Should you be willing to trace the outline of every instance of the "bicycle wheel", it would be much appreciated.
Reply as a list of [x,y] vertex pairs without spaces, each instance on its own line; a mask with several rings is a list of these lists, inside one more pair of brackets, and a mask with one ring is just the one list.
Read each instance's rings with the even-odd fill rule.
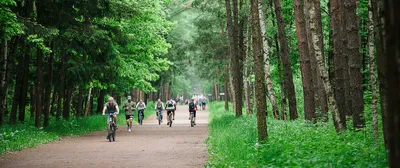
[[116,138],[115,139],[116,136],[115,129],[113,133],[112,134],[112,138],[114,142]]
[[170,123],[169,125],[171,128],[172,124],[172,113],[169,114],[169,119]]
[[112,129],[110,124],[109,123],[108,130],[108,139],[110,143],[112,139],[111,140],[112,133]]

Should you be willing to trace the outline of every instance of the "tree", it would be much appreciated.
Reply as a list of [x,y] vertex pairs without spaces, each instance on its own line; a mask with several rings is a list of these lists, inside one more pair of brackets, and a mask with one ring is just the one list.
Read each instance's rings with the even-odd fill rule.
[[330,0],[331,12],[332,42],[333,40],[333,53],[334,77],[335,75],[334,81],[335,91],[334,93],[340,115],[340,120],[342,125],[346,128],[346,114],[348,114],[349,105],[346,101],[348,97],[346,95],[348,94],[350,86],[348,85],[348,81],[349,77],[347,71],[348,73],[348,66],[347,59],[343,52],[344,45],[346,40],[345,40],[343,32],[343,26],[344,22],[343,17],[341,6],[342,0]]
[[314,92],[312,88],[313,84],[311,73],[311,68],[309,54],[308,41],[306,31],[305,18],[303,10],[302,0],[293,0],[295,14],[296,32],[297,37],[298,41],[299,52],[301,61],[301,69],[303,86],[304,100],[304,111],[306,120],[312,120],[316,118],[315,111],[315,105]]
[[285,24],[282,12],[282,7],[279,0],[274,0],[274,3],[276,16],[278,28],[279,41],[280,45],[280,54],[282,58],[283,67],[285,79],[285,85],[287,89],[288,94],[290,119],[293,120],[297,119],[298,117],[296,97],[295,89],[293,81],[293,77],[291,68],[291,64],[289,56],[289,48],[286,36],[285,29]]
[[266,30],[266,28],[263,15],[262,7],[262,3],[263,2],[259,1],[259,11],[260,17],[259,15],[260,20],[261,32],[262,37],[263,55],[265,63],[265,79],[268,92],[268,95],[272,105],[273,109],[274,118],[279,119],[279,110],[276,101],[271,78],[270,69],[269,47],[269,46],[267,38]]
[[312,0],[309,5],[310,19],[310,29],[312,45],[313,49],[315,53],[316,60],[318,64],[319,74],[318,74],[321,79],[323,79],[324,83],[325,90],[328,97],[329,103],[334,120],[334,124],[337,132],[341,132],[345,129],[344,128],[340,121],[340,115],[336,105],[336,101],[333,94],[333,90],[329,80],[328,73],[326,70],[326,66],[322,55],[321,42],[319,42],[323,39],[322,36],[322,32],[318,31],[319,28],[317,22],[318,22],[317,18],[317,12],[316,11],[319,5],[319,0]]
[[353,124],[354,128],[361,128],[365,127],[364,110],[363,87],[362,88],[363,80],[363,76],[361,71],[362,65],[362,57],[360,53],[360,40],[358,34],[358,28],[357,24],[353,24],[358,22],[358,19],[356,11],[357,5],[356,1],[350,0],[344,0],[343,5],[344,3],[344,15],[346,20],[345,28],[346,32],[347,44],[345,51],[345,53],[348,57],[348,61],[350,76],[350,80],[351,96],[351,109],[353,117]]
[[385,58],[387,63],[387,67],[386,67],[388,74],[387,79],[386,77],[389,92],[388,93],[388,124],[388,136],[389,158],[390,167],[400,167],[400,160],[398,159],[400,156],[400,90],[400,62],[399,64],[400,56],[400,10],[399,12],[400,5],[398,1],[384,0],[385,18],[385,34],[386,32],[385,40],[386,54]]
[[265,86],[264,61],[262,53],[262,43],[260,26],[259,17],[259,4],[258,0],[251,0],[252,32],[253,50],[255,74],[255,89],[258,91],[255,93],[256,99],[256,112],[257,120],[258,138],[259,142],[265,141],[268,136],[266,120],[266,99],[265,95],[266,91]]
[[368,18],[369,22],[368,37],[368,48],[369,60],[370,74],[370,78],[372,95],[372,103],[371,101],[372,107],[372,126],[375,139],[378,139],[378,111],[377,107],[378,103],[377,90],[378,92],[377,86],[376,71],[375,56],[374,31],[373,11],[372,10],[372,0],[368,0]]

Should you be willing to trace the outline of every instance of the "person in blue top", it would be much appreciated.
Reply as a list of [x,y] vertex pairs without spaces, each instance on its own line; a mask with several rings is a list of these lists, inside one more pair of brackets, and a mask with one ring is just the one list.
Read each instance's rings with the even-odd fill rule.
[[119,114],[119,109],[118,105],[115,101],[113,97],[109,97],[108,100],[108,101],[104,106],[102,113],[102,115],[106,115],[105,114],[106,109],[108,113],[107,118],[107,124],[108,126],[108,122],[109,120],[111,115],[114,119],[114,122],[117,123],[117,116],[115,115]]

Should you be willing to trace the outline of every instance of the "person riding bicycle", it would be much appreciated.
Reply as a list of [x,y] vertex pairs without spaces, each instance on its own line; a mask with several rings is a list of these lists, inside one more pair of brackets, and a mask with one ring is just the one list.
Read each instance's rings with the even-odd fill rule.
[[174,108],[173,113],[173,120],[175,120],[175,117],[176,105],[177,104],[175,100],[171,99],[173,103]]
[[195,103],[193,98],[192,98],[190,103],[189,104],[189,119],[190,121],[190,116],[191,112],[195,113],[193,114],[194,120],[194,125],[196,125],[196,116],[197,104]]
[[146,109],[146,105],[145,104],[142,100],[141,98],[140,101],[137,103],[136,108],[137,110],[138,108],[138,122],[140,122],[139,119],[141,113],[143,117],[142,120],[144,117],[144,110]]
[[206,100],[208,99],[204,97],[202,101],[202,106],[204,110],[206,108],[206,104],[208,100]]
[[[118,128],[116,122],[117,124],[117,116],[115,115],[119,114],[119,110],[118,105],[115,101],[113,97],[109,97],[107,103],[105,103],[102,113],[102,115],[106,115],[105,114],[106,109],[108,113],[107,118],[107,125],[108,127],[108,123],[110,119],[110,117],[111,115],[114,119],[115,127]],[[109,138],[107,135],[107,139]]]
[[175,107],[174,102],[171,97],[166,103],[165,108],[167,111],[168,121],[167,125],[173,124],[172,123],[172,121],[170,117],[168,116],[172,113],[173,113],[176,108]]
[[135,105],[133,101],[131,100],[131,96],[128,96],[128,101],[126,102],[125,103],[123,107],[125,111],[126,119],[128,130],[130,132],[131,132],[132,126],[132,122],[134,114],[135,109]]
[[162,114],[162,110],[164,109],[163,101],[162,103],[160,99],[158,99],[155,105],[155,107],[157,118],[160,114],[161,120],[162,123],[162,118],[163,118]]

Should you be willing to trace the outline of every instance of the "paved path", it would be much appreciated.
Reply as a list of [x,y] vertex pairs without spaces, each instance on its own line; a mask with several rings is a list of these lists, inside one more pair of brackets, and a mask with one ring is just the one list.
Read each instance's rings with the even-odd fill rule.
[[113,167],[117,168],[126,167],[147,167],[151,168],[156,167],[174,167],[178,168],[191,167],[204,167],[208,159],[207,148],[204,141],[208,135],[207,120],[209,114],[205,111],[201,111],[197,112],[197,126],[191,128],[188,118],[187,106],[178,106],[176,113],[176,118],[171,128],[166,125],[166,114],[164,114],[164,123],[159,126],[155,116],[148,118],[142,126],[135,125],[131,133],[127,132],[126,127],[121,126],[117,133],[116,142],[111,143],[106,140],[106,131],[102,131],[96,132],[75,138],[67,138],[60,141],[42,145],[36,148],[26,149],[18,152],[8,153],[0,158],[0,167],[15,168],[21,167],[38,168],[69,167],[73,168],[86,167]]

